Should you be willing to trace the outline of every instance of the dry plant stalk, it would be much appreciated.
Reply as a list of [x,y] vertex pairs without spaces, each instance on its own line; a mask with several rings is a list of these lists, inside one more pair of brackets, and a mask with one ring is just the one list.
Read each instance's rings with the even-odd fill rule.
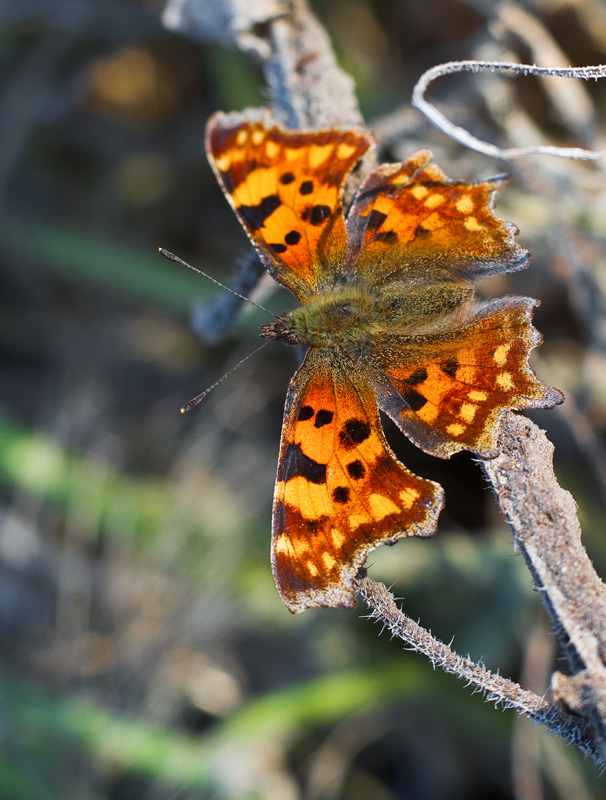
[[412,104],[443,132],[465,146],[476,151],[495,158],[516,159],[531,155],[550,155],[581,160],[596,160],[606,157],[606,151],[592,151],[585,148],[538,145],[510,148],[501,148],[472,136],[467,130],[452,123],[434,106],[425,99],[425,93],[432,82],[438,78],[464,71],[479,73],[483,71],[562,78],[574,78],[580,80],[595,80],[606,77],[606,66],[602,65],[576,68],[552,68],[505,62],[471,61],[450,62],[433,67],[422,75],[413,89]]
[[[502,417],[499,456],[481,462],[502,510],[567,654],[573,677],[554,675],[553,695],[581,716],[570,715],[537,695],[459,655],[405,615],[396,605],[392,594],[383,586],[360,574],[356,587],[371,609],[371,616],[416,650],[425,654],[434,664],[459,676],[494,702],[515,709],[588,754],[598,763],[606,766],[606,589],[595,572],[581,543],[576,507],[573,498],[557,484],[552,465],[552,447],[540,429],[530,420],[510,412]],[[303,0],[225,0],[219,11],[214,0],[169,0],[164,17],[165,23],[196,38],[228,41],[260,58],[264,68],[275,115],[292,128],[357,125],[362,121],[351,79],[338,68],[328,37]]]

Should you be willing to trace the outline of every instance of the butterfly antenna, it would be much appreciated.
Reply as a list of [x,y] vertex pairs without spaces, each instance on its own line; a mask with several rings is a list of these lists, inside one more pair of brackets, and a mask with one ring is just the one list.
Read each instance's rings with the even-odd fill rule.
[[162,247],[157,248],[161,255],[170,260],[180,264],[200,274],[223,289],[242,300],[254,306],[278,320],[279,318],[277,315],[245,296],[230,288],[198,268],[191,265],[176,255]]
[[179,411],[183,414],[190,410],[201,402],[208,394],[225,380],[229,376],[234,372],[246,361],[257,353],[270,342],[266,341],[253,351],[243,358],[230,369],[218,380],[209,387],[203,392],[188,401]]

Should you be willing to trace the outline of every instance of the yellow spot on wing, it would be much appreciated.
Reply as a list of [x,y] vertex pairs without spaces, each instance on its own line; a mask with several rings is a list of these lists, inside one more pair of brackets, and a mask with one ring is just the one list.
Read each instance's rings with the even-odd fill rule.
[[483,226],[478,222],[476,218],[472,216],[467,216],[464,222],[464,226],[467,230],[472,231],[478,231],[483,229]]
[[[308,576],[315,577],[319,575],[319,570],[311,559],[307,559],[305,563],[305,569],[308,575]],[[323,554],[323,560],[324,560],[327,554]]]
[[268,180],[270,181],[275,177],[275,173],[274,169],[257,168],[250,173],[234,190],[232,195],[236,205],[257,205],[267,196],[272,193],[272,189],[268,187]]
[[215,157],[215,162],[218,169],[222,172],[226,172],[230,167],[232,162],[232,158],[229,152],[224,153]]
[[477,402],[485,402],[488,398],[488,392],[481,390],[470,390],[468,394],[469,400]]
[[429,424],[436,420],[439,415],[439,408],[432,403],[426,403],[423,407],[416,412],[417,416],[418,416],[425,422]]
[[[320,557],[323,565],[327,572],[332,571],[336,565],[336,560],[331,554],[327,552],[323,552]],[[309,568],[309,562],[308,564],[308,570]]]
[[271,140],[267,140],[265,147],[265,151],[268,158],[274,159],[280,150],[280,146],[275,142]]
[[350,157],[356,151],[356,147],[354,145],[348,144],[345,142],[341,142],[337,148],[336,154],[338,158],[342,159],[346,159]]
[[284,154],[287,161],[291,162],[298,158],[300,154],[299,148],[286,147],[284,150]]
[[262,142],[265,137],[265,132],[260,129],[255,129],[252,133],[251,138],[254,145],[257,146]]
[[[411,179],[410,174],[401,174],[391,179],[391,185],[395,187],[401,187],[409,183]],[[428,191],[426,188],[424,192],[420,197],[424,197]]]
[[418,184],[411,188],[411,193],[416,200],[421,200],[428,194],[429,190],[424,185]]
[[410,487],[403,490],[399,493],[399,497],[403,508],[406,510],[410,509],[419,496],[419,491],[411,487]]
[[494,352],[494,360],[496,364],[500,367],[504,366],[506,362],[508,353],[511,347],[511,343],[504,343],[497,348]]
[[236,142],[238,146],[243,146],[245,143],[247,139],[247,133],[246,129],[242,128],[238,131],[238,132],[236,136]]
[[274,544],[274,548],[276,553],[281,554],[290,554],[293,550],[292,546],[286,534],[284,533],[275,538]]
[[308,163],[312,168],[316,168],[326,161],[333,152],[334,148],[332,144],[318,145],[313,144],[308,147]]
[[284,487],[283,499],[285,503],[295,508],[305,519],[315,521],[321,517],[331,515],[333,510],[325,484],[316,484],[312,483],[302,476],[296,476],[285,483],[280,481],[276,487],[276,491],[280,491],[281,483]]
[[514,385],[510,372],[502,372],[497,375],[496,382],[499,387],[505,391],[508,391],[512,389]]
[[[393,209],[393,199],[389,197],[385,196],[378,195],[374,201],[372,208],[377,211],[382,213],[389,214]],[[369,211],[370,214],[370,208]]]
[[332,528],[330,532],[330,537],[333,545],[335,549],[340,549],[345,542],[346,538],[338,529]]
[[471,423],[473,420],[477,411],[478,407],[477,405],[471,403],[463,402],[458,416],[467,423]]
[[468,195],[464,195],[458,199],[455,204],[456,209],[461,213],[465,215],[469,215],[473,212],[474,208],[474,203],[472,198]]
[[434,193],[429,196],[425,201],[423,205],[427,208],[434,209],[445,202],[445,196],[438,193]]
[[447,433],[453,436],[459,436],[465,432],[467,426],[460,423],[451,423],[446,429]]
[[370,495],[368,499],[371,513],[375,521],[378,521],[383,519],[390,514],[398,513],[399,509],[388,497],[376,493]]

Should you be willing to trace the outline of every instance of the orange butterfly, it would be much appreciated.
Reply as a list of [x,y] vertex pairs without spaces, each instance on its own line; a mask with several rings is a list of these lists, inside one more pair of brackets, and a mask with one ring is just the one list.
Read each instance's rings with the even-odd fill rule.
[[342,197],[347,176],[374,140],[364,128],[307,132],[286,130],[264,110],[213,115],[206,130],[208,158],[229,201],[271,275],[294,294],[301,306],[262,326],[262,336],[308,347],[304,361],[292,379],[287,393],[273,510],[272,567],[277,589],[292,613],[314,606],[352,607],[355,603],[354,581],[370,550],[409,535],[432,536],[443,504],[443,488],[410,472],[395,457],[382,433],[379,408],[423,451],[445,458],[465,448],[485,457],[494,454],[499,413],[505,409],[546,408],[562,402],[562,393],[539,382],[527,365],[529,351],[541,341],[530,321],[535,300],[509,296],[483,303],[474,299],[473,281],[482,276],[525,268],[529,257],[514,240],[515,227],[498,219],[492,212],[493,196],[505,179],[501,177],[479,183],[452,182],[431,161],[430,151],[421,150],[402,163],[380,165],[365,178],[345,216]]

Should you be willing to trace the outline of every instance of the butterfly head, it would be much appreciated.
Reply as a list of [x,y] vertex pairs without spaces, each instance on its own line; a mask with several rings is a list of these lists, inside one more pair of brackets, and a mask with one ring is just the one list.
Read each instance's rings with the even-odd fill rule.
[[268,323],[261,325],[261,330],[260,337],[267,339],[275,339],[289,345],[298,345],[302,340],[293,329],[288,325],[289,313],[281,318],[274,322]]

